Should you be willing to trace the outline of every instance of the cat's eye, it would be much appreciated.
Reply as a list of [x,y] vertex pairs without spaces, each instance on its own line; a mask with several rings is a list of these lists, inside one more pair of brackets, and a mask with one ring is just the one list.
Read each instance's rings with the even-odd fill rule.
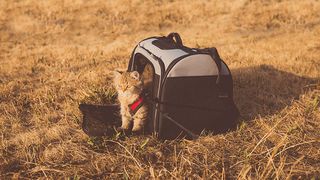
[[128,86],[123,86],[122,89],[124,91],[126,91],[128,88]]

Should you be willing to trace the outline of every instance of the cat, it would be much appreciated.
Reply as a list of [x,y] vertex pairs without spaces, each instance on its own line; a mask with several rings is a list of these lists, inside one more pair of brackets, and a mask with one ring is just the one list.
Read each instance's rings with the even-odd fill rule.
[[[146,126],[147,114],[147,107],[146,103],[139,101],[144,97],[141,97],[144,88],[143,84],[143,79],[137,71],[130,72],[126,72],[114,71],[114,78],[113,80],[114,86],[118,94],[118,98],[120,105],[120,112],[122,120],[122,124],[120,130],[129,130],[133,122],[132,132],[139,132],[143,131],[145,124]],[[139,106],[136,110],[136,112],[132,113],[132,105],[138,103],[140,102]]]

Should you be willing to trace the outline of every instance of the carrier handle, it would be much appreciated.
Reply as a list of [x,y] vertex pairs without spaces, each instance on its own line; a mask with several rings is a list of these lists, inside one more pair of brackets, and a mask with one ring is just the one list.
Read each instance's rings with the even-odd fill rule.
[[182,40],[179,34],[175,32],[172,32],[166,37],[176,42],[178,45],[183,46],[182,41]]

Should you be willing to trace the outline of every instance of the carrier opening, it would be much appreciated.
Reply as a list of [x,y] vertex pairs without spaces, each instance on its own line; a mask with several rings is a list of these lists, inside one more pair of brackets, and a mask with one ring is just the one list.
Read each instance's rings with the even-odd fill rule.
[[153,85],[154,80],[155,72],[154,68],[150,62],[147,58],[140,54],[136,54],[135,57],[135,62],[134,70],[138,71],[142,78],[144,83],[144,91],[147,97],[148,95],[149,99],[151,94],[152,95],[154,90]]

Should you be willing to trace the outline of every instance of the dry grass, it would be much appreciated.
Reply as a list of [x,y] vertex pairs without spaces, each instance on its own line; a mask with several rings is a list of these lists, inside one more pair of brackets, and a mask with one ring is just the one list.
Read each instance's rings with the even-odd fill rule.
[[[212,179],[275,179],[296,178],[307,179],[320,177],[320,51],[320,2],[316,0],[301,1],[297,0],[287,1],[266,0],[200,1],[136,1],[123,0],[115,1],[93,1],[51,0],[43,1],[31,0],[17,1],[1,0],[0,5],[0,178],[46,178],[67,177],[75,179],[82,178],[180,178],[184,177]],[[131,51],[138,41],[149,36],[164,35],[172,31],[180,32],[186,45],[193,47],[217,47],[221,55],[230,67],[235,81],[235,99],[242,115],[242,122],[237,131],[215,136],[206,135],[195,141],[169,141],[161,142],[150,136],[144,137],[97,139],[87,137],[81,130],[81,116],[77,105],[82,101],[97,103],[105,103],[108,98],[110,86],[110,70],[119,67],[125,68]]]

